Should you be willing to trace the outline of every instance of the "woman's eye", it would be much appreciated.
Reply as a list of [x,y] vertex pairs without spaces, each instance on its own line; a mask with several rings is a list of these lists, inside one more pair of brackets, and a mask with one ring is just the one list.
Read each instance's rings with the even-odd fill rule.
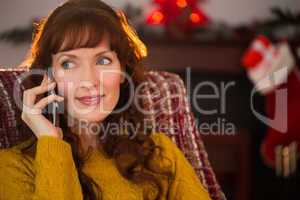
[[100,58],[97,62],[97,64],[103,65],[107,65],[111,63],[112,62],[111,59],[104,57],[105,58]]
[[74,63],[67,61],[65,61],[61,63],[61,66],[65,69],[69,69],[74,67],[76,65]]

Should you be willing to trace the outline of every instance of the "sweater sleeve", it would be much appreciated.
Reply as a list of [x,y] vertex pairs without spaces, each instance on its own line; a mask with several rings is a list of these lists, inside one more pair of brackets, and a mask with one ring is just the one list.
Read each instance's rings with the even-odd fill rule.
[[76,168],[72,156],[70,144],[60,139],[49,136],[43,136],[38,139],[35,159],[31,161],[19,152],[12,150],[5,150],[0,153],[0,199],[13,200],[17,199],[36,200],[51,200],[49,199],[65,200],[70,199],[79,200],[83,200],[81,188]]
[[163,133],[155,133],[158,135],[154,138],[158,138],[155,140],[160,144],[163,149],[163,154],[172,161],[173,165],[172,169],[174,176],[169,186],[168,199],[171,200],[195,200],[193,199],[202,200],[211,200],[208,192],[202,184],[193,168],[189,162],[185,157],[183,153],[177,146],[168,136]]

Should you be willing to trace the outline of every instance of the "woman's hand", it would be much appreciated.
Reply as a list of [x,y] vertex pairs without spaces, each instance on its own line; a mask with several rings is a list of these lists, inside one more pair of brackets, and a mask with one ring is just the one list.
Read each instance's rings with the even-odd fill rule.
[[37,96],[46,92],[56,87],[56,83],[53,81],[49,81],[47,75],[45,74],[42,82],[39,86],[28,89],[24,91],[23,96],[23,109],[22,113],[21,118],[30,128],[36,136],[38,138],[44,135],[56,137],[62,139],[63,136],[61,128],[54,126],[42,113],[42,109],[50,103],[54,101],[63,101],[64,99],[63,97],[53,94],[43,98],[36,103],[35,102]]

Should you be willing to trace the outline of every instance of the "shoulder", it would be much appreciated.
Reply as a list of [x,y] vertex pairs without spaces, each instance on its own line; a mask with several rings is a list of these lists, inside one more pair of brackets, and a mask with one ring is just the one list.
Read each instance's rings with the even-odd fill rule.
[[167,133],[161,132],[156,132],[152,134],[151,137],[156,145],[161,148],[162,151],[170,157],[179,151],[181,151],[180,150],[177,145],[171,138],[171,137],[166,134]]
[[171,145],[172,146],[176,145],[172,140],[170,136],[167,135],[167,133],[161,132],[155,132],[151,134],[151,137],[155,143],[159,145],[166,146],[166,145],[169,146]]
[[18,160],[20,157],[19,153],[17,150],[10,148],[6,148],[8,149],[1,149],[0,152],[0,167],[2,167],[9,163],[13,162],[14,160]]
[[27,165],[32,165],[33,163],[32,164],[33,159],[29,156],[24,154],[19,150],[13,149],[6,149],[4,150],[0,150],[0,167],[10,166]]
[[11,171],[11,170],[15,170],[20,172],[26,170],[29,174],[33,174],[32,167],[33,169],[33,158],[30,156],[21,152],[21,147],[25,147],[25,145],[28,145],[33,140],[28,140],[18,145],[8,148],[4,149],[0,149],[0,173],[3,173]]
[[[27,183],[31,183],[32,180],[34,180],[35,174],[34,164],[33,159],[29,156],[23,154],[20,150],[10,148],[8,149],[0,150],[0,180],[6,180],[4,181],[0,181],[0,188],[4,189],[8,191],[14,190],[15,191],[22,188],[18,188],[19,186],[20,180],[26,181]],[[3,195],[8,194],[7,193],[0,192],[0,196]]]
[[34,189],[35,171],[33,166],[33,160],[30,156],[23,154],[19,148],[21,146],[13,146],[15,147],[0,150],[0,199],[24,199],[27,193],[32,192]]
[[159,148],[156,152],[155,150],[154,156],[158,162],[165,163],[169,162],[172,167],[172,171],[178,173],[179,168],[180,169],[182,173],[183,171],[188,172],[192,174],[194,173],[194,170],[190,162],[186,157],[184,153],[171,138],[171,137],[166,134],[162,132],[157,132],[151,136],[154,142]]
[[161,152],[156,154],[155,159],[155,163],[153,163],[153,166],[159,166],[158,169],[171,169],[172,177],[173,178],[169,186],[169,191],[170,199],[176,199],[174,198],[183,199],[210,199],[209,195],[207,191],[202,184],[194,169],[183,153],[172,140],[169,136],[163,133],[155,133],[152,137],[156,145],[161,146]]
[[18,160],[22,157],[21,152],[20,150],[13,147],[14,148],[10,148],[2,149],[0,151],[0,166],[2,166],[9,162],[12,162]]
[[168,171],[172,173],[176,172],[175,171],[176,163],[178,155],[181,151],[168,135],[165,134],[167,133],[161,132],[156,132],[151,135],[152,139],[155,144],[156,148],[151,158],[151,163],[153,168],[154,166],[159,170]]

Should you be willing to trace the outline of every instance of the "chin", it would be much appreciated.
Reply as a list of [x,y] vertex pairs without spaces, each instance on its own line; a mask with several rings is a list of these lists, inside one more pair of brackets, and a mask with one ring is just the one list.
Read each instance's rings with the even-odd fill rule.
[[90,114],[78,116],[78,119],[83,120],[89,123],[94,123],[99,122],[99,123],[105,119],[109,114],[110,113],[105,114],[107,113],[88,113]]
[[99,122],[99,123],[105,119],[105,118],[111,114],[114,108],[114,107],[104,109],[107,111],[100,111],[100,109],[98,106],[96,109],[95,107],[92,111],[85,113],[78,113],[76,112],[74,116],[76,119],[90,123],[94,123]]

